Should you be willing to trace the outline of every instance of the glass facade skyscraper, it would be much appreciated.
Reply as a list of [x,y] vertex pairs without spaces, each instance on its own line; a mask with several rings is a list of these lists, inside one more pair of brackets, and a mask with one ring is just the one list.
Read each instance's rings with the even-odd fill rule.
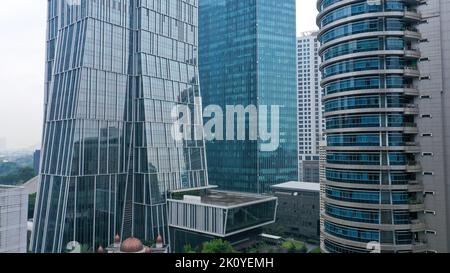
[[198,0],[102,0],[48,0],[48,9],[45,114],[40,184],[35,213],[32,247],[33,252],[63,252],[70,241],[77,241],[92,251],[100,245],[106,246],[112,243],[117,233],[123,238],[134,236],[142,240],[153,240],[160,234],[169,243],[167,211],[167,191],[204,187],[208,185],[204,141],[175,141],[171,134],[173,122],[171,111],[176,106],[201,107],[195,99],[200,96],[197,63],[197,26]]
[[[218,105],[225,109],[227,105],[233,106],[238,105],[245,107],[252,105],[258,107],[276,105],[280,106],[280,147],[274,151],[267,152],[261,150],[261,141],[247,139],[246,141],[217,140],[207,143],[207,152],[210,183],[225,189],[236,191],[261,193],[269,191],[271,185],[298,179],[297,161],[296,72],[296,27],[295,0],[251,0],[247,1],[233,0],[202,0],[199,7],[200,17],[199,21],[200,73],[204,105]],[[248,119],[245,127],[250,128]]]
[[325,170],[322,242],[324,252],[367,252],[375,250],[378,243],[380,252],[420,252],[426,250],[424,216],[424,188],[420,180],[422,172],[418,159],[420,150],[416,141],[418,136],[417,119],[419,113],[417,105],[419,78],[418,62],[421,57],[418,44],[422,37],[417,28],[422,18],[417,9],[419,1],[395,0],[367,1],[318,0],[319,11],[318,22],[320,29],[319,38],[322,44],[320,51],[322,58],[322,85],[325,91],[324,97],[327,141]]

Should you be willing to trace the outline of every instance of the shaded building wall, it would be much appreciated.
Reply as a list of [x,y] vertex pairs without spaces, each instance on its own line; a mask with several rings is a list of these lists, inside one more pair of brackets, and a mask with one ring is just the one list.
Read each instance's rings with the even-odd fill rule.
[[270,228],[276,228],[286,233],[302,238],[311,239],[319,241],[320,227],[320,193],[316,192],[296,191],[298,192],[288,191],[283,191],[277,190],[274,194],[279,200],[276,223]]

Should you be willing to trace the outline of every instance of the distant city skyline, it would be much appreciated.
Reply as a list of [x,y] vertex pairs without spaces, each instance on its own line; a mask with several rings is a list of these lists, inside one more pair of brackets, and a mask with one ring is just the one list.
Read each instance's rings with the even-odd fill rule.
[[[40,145],[42,129],[43,109],[44,83],[45,36],[46,30],[46,0],[26,0],[20,1],[8,0],[4,1],[0,13],[0,24],[12,27],[0,29],[0,35],[8,38],[8,43],[0,43],[0,54],[4,65],[0,66],[0,138],[5,139],[9,150],[30,149]],[[297,35],[305,31],[317,29],[315,18],[317,13],[315,0],[297,0]]]

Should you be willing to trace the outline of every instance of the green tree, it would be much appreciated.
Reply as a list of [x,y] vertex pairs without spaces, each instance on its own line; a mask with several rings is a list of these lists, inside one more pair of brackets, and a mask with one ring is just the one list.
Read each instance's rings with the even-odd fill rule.
[[286,250],[289,253],[296,253],[297,251],[296,247],[294,243],[290,241],[287,241],[282,244],[282,248]]
[[289,253],[306,253],[307,251],[305,244],[299,241],[291,240],[285,240],[287,241],[283,242],[282,247],[284,249]]
[[195,249],[189,244],[187,245],[185,245],[183,251],[183,253],[191,254],[196,253]]
[[81,252],[80,252],[81,254],[90,253],[94,253],[93,249],[87,245],[83,244],[81,247]]
[[29,167],[22,167],[24,168],[19,168],[11,170],[11,171],[4,174],[0,175],[0,184],[9,185],[20,185],[26,182],[35,176],[35,174],[33,168]]
[[95,253],[92,248],[88,247],[90,246],[85,244],[81,244],[77,246],[79,247],[78,248],[70,249],[64,249],[65,254],[66,253],[81,254]]
[[234,253],[236,252],[230,243],[221,239],[216,239],[218,240],[213,240],[209,242],[206,242],[203,244],[202,253]]
[[155,241],[153,240],[145,240],[142,242],[144,246],[151,247],[155,245]]
[[8,173],[18,169],[19,167],[20,166],[16,163],[12,162],[0,162],[0,176],[2,176]]
[[321,251],[320,247],[318,247],[314,249],[309,252],[315,254],[320,254],[321,252]]

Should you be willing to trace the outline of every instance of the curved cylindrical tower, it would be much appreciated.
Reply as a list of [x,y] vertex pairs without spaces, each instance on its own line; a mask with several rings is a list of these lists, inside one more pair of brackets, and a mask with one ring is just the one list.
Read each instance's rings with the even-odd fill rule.
[[416,8],[420,1],[412,0],[318,0],[319,14],[317,20],[320,29],[319,38],[321,42],[320,54],[322,58],[321,68],[323,79],[327,142],[322,220],[322,248],[324,252],[368,252],[380,246],[381,252],[419,252],[427,249],[423,239],[425,227],[421,220],[423,212],[423,188],[420,182],[421,168],[416,160],[419,152],[415,139],[418,132],[415,120],[418,113],[416,102],[418,91],[415,87],[420,75],[417,66],[421,53],[416,49],[421,36],[415,27],[422,19]]

